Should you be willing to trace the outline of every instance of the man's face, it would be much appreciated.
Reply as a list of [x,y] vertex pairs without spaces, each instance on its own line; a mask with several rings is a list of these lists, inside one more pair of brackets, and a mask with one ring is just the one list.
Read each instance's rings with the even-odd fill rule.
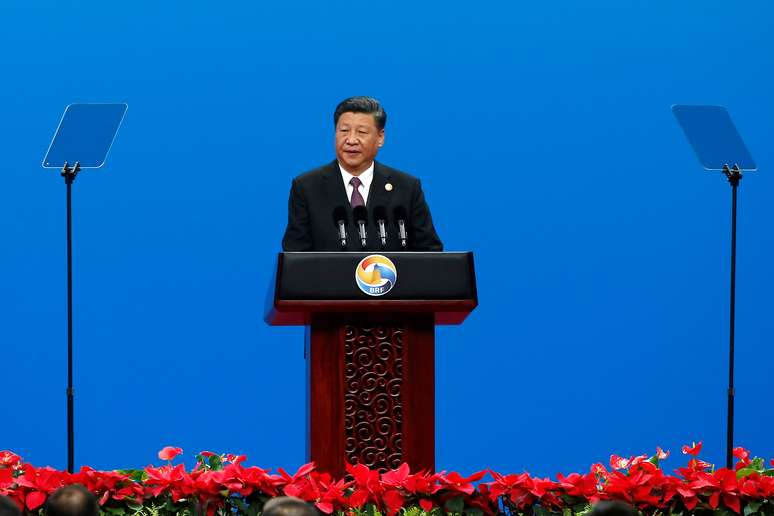
[[366,170],[370,166],[384,142],[384,131],[377,128],[373,114],[345,112],[340,117],[336,126],[335,148],[338,161],[345,170],[354,175],[358,175]]

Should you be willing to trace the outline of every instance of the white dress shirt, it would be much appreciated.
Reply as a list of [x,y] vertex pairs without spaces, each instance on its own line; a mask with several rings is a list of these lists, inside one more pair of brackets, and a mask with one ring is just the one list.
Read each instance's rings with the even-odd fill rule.
[[348,172],[339,164],[343,182],[346,189],[348,199],[351,203],[352,194],[355,188],[350,184],[350,180],[354,177],[358,177],[361,182],[359,190],[365,202],[367,203],[370,187],[373,177],[374,167],[374,163],[372,162],[368,169],[367,169],[358,176],[354,176]]

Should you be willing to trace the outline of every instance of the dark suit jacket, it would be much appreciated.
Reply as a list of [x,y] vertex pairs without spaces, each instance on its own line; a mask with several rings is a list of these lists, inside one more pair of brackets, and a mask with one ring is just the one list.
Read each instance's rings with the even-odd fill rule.
[[[362,250],[357,228],[352,219],[352,211],[337,161],[328,164],[296,177],[292,182],[288,208],[288,222],[282,244],[284,251],[341,251],[337,225],[333,219],[333,212],[338,206],[346,208],[348,218],[347,231],[347,251],[358,251]],[[406,225],[408,237],[408,251],[440,251],[444,248],[433,226],[431,215],[422,191],[420,181],[415,177],[375,162],[373,178],[366,203],[369,215],[367,230],[367,251],[381,251],[382,249],[373,215],[374,207],[383,206],[387,212],[387,251],[401,251],[397,223],[393,214],[395,207],[403,206],[408,214]],[[385,187],[388,183],[393,186],[389,192]]]

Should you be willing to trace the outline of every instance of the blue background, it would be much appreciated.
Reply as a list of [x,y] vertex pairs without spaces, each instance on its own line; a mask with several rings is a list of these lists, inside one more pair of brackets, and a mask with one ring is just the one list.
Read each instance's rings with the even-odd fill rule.
[[147,465],[163,445],[183,446],[188,459],[201,449],[246,453],[252,465],[293,468],[304,462],[304,328],[270,328],[261,321],[262,304],[285,223],[290,178],[333,158],[332,110],[346,96],[366,94],[382,100],[390,116],[381,161],[420,176],[446,249],[476,252],[480,305],[463,326],[437,329],[437,466],[449,470],[530,471],[540,476],[583,469],[614,454],[651,453],[658,444],[673,451],[668,469],[684,464],[679,445],[704,439],[706,460],[724,462],[727,359],[730,189],[721,174],[702,171],[669,109],[671,103],[726,104],[761,169],[745,176],[740,187],[737,362],[737,442],[768,458],[774,455],[771,367],[774,362],[772,192],[773,95],[771,1],[419,2],[382,1],[103,2],[99,1],[4,1],[0,6],[3,81],[0,90],[0,293],[1,390],[3,401],[0,448],[12,449],[34,464],[65,467],[65,188],[59,175],[39,166],[65,105],[78,101],[129,103],[128,112],[104,169],[82,172],[74,186],[74,252],[77,463],[107,468]]

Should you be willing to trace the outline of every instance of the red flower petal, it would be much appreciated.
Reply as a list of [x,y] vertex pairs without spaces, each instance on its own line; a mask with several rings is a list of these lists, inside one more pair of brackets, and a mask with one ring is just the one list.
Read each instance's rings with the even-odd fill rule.
[[693,442],[691,447],[684,445],[682,447],[682,454],[689,454],[693,456],[697,456],[702,448],[702,440],[697,443]]
[[182,453],[182,449],[178,447],[167,446],[158,452],[159,459],[164,460],[171,460],[175,457]]
[[46,499],[46,495],[39,491],[33,491],[28,493],[26,497],[26,505],[29,510],[34,510],[39,507],[44,503]]
[[420,507],[426,512],[431,512],[434,506],[432,502],[429,500],[425,499],[421,499],[419,502]]
[[724,505],[738,513],[742,512],[741,511],[739,498],[735,495],[730,494],[726,493],[722,493],[722,498]]
[[712,494],[709,499],[709,503],[710,507],[714,510],[717,509],[719,503],[720,493],[720,492],[715,491],[717,492],[712,493]]
[[388,515],[391,516],[396,513],[400,510],[404,502],[403,496],[396,490],[391,490],[384,493],[383,498],[385,504],[388,510]]
[[315,506],[322,512],[326,514],[331,514],[334,510],[333,504],[329,502],[325,501],[323,501],[315,503]]

